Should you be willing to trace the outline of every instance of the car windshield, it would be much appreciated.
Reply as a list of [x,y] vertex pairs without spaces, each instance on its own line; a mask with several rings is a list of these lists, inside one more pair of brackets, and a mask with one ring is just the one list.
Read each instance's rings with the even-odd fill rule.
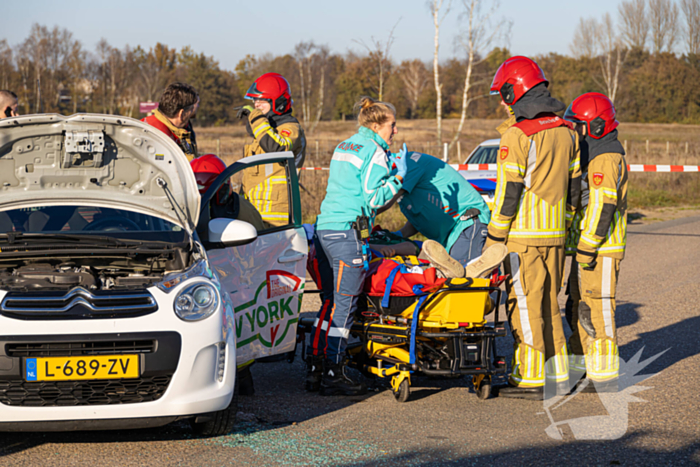
[[91,233],[108,234],[112,236],[122,236],[118,233],[144,232],[148,233],[181,232],[182,228],[168,221],[152,216],[121,209],[79,206],[49,206],[7,210],[0,213],[0,233],[20,232],[25,233],[46,233],[51,232],[74,233]]
[[479,146],[476,150],[468,160],[467,163],[470,164],[493,164],[497,163],[497,155],[499,147],[497,146]]

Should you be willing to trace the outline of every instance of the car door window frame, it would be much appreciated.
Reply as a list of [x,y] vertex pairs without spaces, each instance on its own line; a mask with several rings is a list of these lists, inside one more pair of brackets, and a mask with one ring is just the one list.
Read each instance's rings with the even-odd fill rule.
[[[202,195],[201,204],[201,211],[208,209],[210,201],[222,185],[231,177],[240,171],[260,165],[284,162],[286,169],[288,206],[290,215],[288,225],[276,227],[271,227],[260,232],[261,235],[300,227],[302,222],[301,205],[298,182],[298,177],[292,152],[283,152],[281,153],[271,153],[254,156],[246,157],[235,162],[224,170],[214,181],[207,191]],[[209,215],[204,217],[208,219]]]

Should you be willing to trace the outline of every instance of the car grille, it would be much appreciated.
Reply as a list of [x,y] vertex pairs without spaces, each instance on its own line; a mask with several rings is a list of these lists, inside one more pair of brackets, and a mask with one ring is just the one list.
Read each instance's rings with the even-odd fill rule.
[[125,380],[64,381],[54,382],[27,382],[20,380],[0,381],[0,403],[11,406],[38,407],[66,406],[108,405],[140,403],[158,400],[163,396],[171,380],[173,373],[163,375]]
[[87,342],[66,342],[38,343],[10,343],[5,345],[5,352],[8,357],[47,357],[118,354],[151,353],[155,352],[158,341],[151,339],[144,340],[105,341]]
[[81,287],[77,287],[67,292],[56,291],[38,292],[28,294],[13,292],[7,294],[0,305],[0,313],[8,317],[29,320],[68,319],[106,319],[142,316],[156,311],[158,307],[156,301],[148,291],[127,291],[91,292]]

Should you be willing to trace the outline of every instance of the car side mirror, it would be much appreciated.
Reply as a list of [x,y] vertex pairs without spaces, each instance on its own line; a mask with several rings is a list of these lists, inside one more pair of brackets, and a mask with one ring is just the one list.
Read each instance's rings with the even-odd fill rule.
[[239,246],[251,243],[257,238],[257,231],[254,226],[247,222],[240,220],[235,220],[227,218],[217,218],[209,221],[208,228],[208,240],[205,246],[208,249],[222,248]]

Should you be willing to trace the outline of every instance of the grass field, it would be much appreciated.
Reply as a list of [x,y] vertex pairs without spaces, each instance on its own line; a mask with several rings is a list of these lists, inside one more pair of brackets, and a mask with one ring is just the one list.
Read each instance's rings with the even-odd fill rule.
[[[621,123],[618,129],[621,141],[626,143],[628,163],[692,165],[700,165],[700,126],[672,124],[637,124]],[[676,206],[683,207],[700,205],[700,173],[631,173],[628,202],[631,210]],[[307,148],[306,167],[327,167],[336,145],[353,134],[357,128],[354,122],[321,122],[314,134],[307,134]],[[229,164],[242,157],[246,136],[243,124],[236,126],[201,128],[196,131],[200,153],[218,153]],[[405,141],[410,150],[415,150],[441,157],[443,149],[435,144],[436,133],[434,120],[400,120],[398,124],[399,132],[395,138],[393,149],[397,151]],[[459,146],[455,145],[449,153],[450,163],[461,163],[477,144],[484,140],[500,137],[494,128],[501,122],[496,120],[468,120],[462,133]],[[328,174],[324,171],[301,171],[303,221],[313,222],[325,193]],[[397,208],[393,208],[379,217],[379,223],[394,230],[402,225],[402,218]],[[443,120],[443,139],[450,139],[458,124],[458,120]]]

